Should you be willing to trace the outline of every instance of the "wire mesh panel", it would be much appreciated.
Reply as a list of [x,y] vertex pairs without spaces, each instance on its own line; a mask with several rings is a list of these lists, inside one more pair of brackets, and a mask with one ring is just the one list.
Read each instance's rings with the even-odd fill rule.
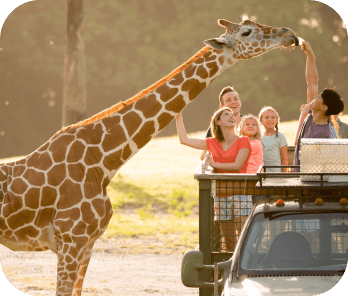
[[246,239],[240,265],[243,270],[248,271],[260,272],[268,270],[273,272],[278,271],[288,274],[291,272],[317,273],[323,271],[342,270],[346,268],[348,256],[348,243],[347,239],[348,225],[348,214],[346,210],[337,206],[335,211],[324,211],[312,212],[308,211],[296,212],[273,212],[267,213],[261,212],[254,217],[248,236]]
[[280,233],[287,232],[296,232],[302,234],[306,238],[310,245],[312,253],[320,253],[320,241],[319,237],[320,233],[320,221],[316,219],[307,220],[299,219],[300,220],[292,219],[287,220],[275,220],[262,223],[264,231],[263,234],[263,238],[260,243],[259,249],[259,253],[268,254],[270,246],[274,240]]
[[260,196],[255,196],[255,185],[258,180],[249,180],[247,176],[243,179],[241,179],[239,174],[236,179],[224,180],[212,180],[211,190],[212,202],[212,219],[213,223],[211,239],[211,248],[213,252],[227,252],[232,253],[237,243],[244,224],[252,208],[254,203]]
[[[305,208],[309,205],[305,201],[312,198],[319,197],[326,199],[329,198],[340,199],[348,196],[348,188],[347,184],[324,183],[302,182],[300,178],[296,178],[290,174],[285,174],[290,177],[276,176],[268,177],[266,173],[261,173],[257,175],[241,174],[208,174],[196,175],[196,178],[200,180],[200,184],[204,184],[204,189],[200,186],[200,227],[200,249],[204,249],[206,254],[205,256],[211,263],[215,262],[214,257],[221,259],[215,259],[219,262],[223,258],[215,255],[227,254],[232,255],[241,233],[241,231],[254,204],[259,200],[264,198],[279,199],[297,198],[303,201],[302,207]],[[318,239],[316,235],[318,226],[314,221],[305,221],[288,223],[284,221],[274,226],[270,224],[266,234],[270,237],[262,243],[263,248],[267,249],[267,244],[271,243],[273,238],[280,232],[284,231],[296,231],[299,229],[311,243],[312,252],[325,252],[325,250],[321,250],[316,242]],[[335,249],[344,251],[342,246],[347,239],[347,234],[340,232],[331,232],[330,239],[336,243],[331,246]],[[230,257],[224,255],[224,261]]]
[[348,259],[348,220],[343,217],[339,217],[336,219],[332,220],[331,224],[332,228],[331,238],[332,252],[339,255],[340,254],[346,254]]

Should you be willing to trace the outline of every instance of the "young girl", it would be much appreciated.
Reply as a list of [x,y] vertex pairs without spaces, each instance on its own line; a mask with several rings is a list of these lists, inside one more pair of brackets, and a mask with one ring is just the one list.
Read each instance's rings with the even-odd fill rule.
[[[273,166],[288,165],[287,148],[287,142],[284,134],[278,131],[279,116],[275,109],[269,106],[262,108],[259,114],[259,119],[260,123],[264,126],[265,130],[264,134],[261,138],[261,141],[264,147],[263,156],[264,166]],[[265,172],[287,172],[287,168],[267,168]]]
[[[251,149],[250,158],[248,164],[247,173],[252,174],[256,174],[259,170],[263,163],[263,146],[261,142],[261,130],[260,125],[258,119],[253,115],[249,114],[244,116],[243,117],[239,127],[239,136],[243,135],[247,136],[249,140],[251,145]],[[252,200],[252,203],[256,203],[260,198],[263,198],[267,196],[254,196],[254,197],[246,195],[241,195],[241,200]],[[250,211],[244,213],[242,214],[249,215]]]
[[248,164],[247,173],[251,174],[256,173],[263,164],[263,147],[261,141],[261,131],[260,126],[258,120],[255,116],[250,114],[243,116],[241,123],[240,121],[239,134],[241,136],[247,136],[250,142],[251,148],[250,158]]

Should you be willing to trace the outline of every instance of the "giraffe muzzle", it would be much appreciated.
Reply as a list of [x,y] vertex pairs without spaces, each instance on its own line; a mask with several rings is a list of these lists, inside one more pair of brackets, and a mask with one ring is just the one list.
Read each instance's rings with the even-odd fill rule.
[[294,41],[296,47],[297,46],[299,45],[299,39],[295,36],[290,36],[290,39],[291,37]]

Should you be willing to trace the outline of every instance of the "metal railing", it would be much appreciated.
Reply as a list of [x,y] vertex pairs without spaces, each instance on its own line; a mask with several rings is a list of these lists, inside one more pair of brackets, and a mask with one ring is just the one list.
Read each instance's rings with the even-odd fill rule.
[[[255,174],[228,174],[196,173],[195,176],[199,183],[199,248],[203,255],[203,264],[210,265],[216,262],[226,261],[231,258],[235,244],[236,244],[246,216],[252,207],[257,197],[255,185],[259,180],[259,176]],[[208,270],[202,270],[202,280],[208,282],[212,280],[212,271]],[[200,288],[199,296],[211,296],[213,292],[211,287]]]

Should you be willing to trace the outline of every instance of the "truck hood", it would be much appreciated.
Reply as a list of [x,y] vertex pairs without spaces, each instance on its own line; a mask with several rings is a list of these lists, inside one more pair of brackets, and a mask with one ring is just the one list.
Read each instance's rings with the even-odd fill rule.
[[339,282],[342,277],[340,276],[290,276],[288,277],[273,277],[251,278],[247,278],[239,282],[233,283],[230,292],[223,295],[228,296],[269,296],[273,295],[282,296],[311,296],[321,294],[326,292],[335,286]]

